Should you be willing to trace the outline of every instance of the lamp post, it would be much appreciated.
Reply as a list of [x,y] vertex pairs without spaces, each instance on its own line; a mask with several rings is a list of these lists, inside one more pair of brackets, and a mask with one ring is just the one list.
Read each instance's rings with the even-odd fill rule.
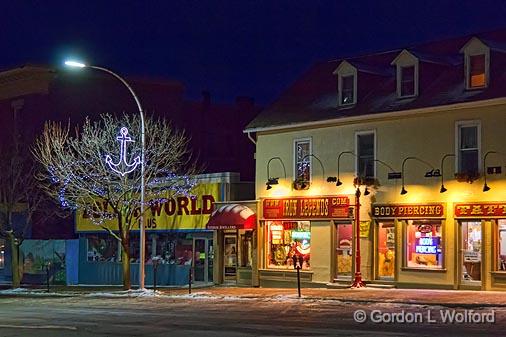
[[139,99],[129,84],[120,76],[114,72],[106,68],[91,65],[87,65],[83,63],[69,60],[65,62],[66,66],[80,68],[90,68],[105,72],[111,75],[120,81],[129,91],[136,103],[139,111],[141,122],[141,194],[140,217],[140,253],[139,276],[139,289],[145,289],[144,283],[145,275],[144,267],[145,269],[145,238],[144,215],[144,206],[145,184],[145,129],[143,111]]

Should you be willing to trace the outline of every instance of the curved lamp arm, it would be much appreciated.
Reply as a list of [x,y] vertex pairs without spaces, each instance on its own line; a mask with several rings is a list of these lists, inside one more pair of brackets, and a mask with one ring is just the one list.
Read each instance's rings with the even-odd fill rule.
[[447,157],[455,157],[455,154],[446,154],[442,157],[441,164],[441,184],[440,193],[444,193],[447,189],[444,186],[444,162]]
[[417,157],[412,156],[405,158],[402,163],[401,173],[402,185],[401,194],[405,194],[408,192],[405,190],[404,179],[404,171],[405,163],[409,160],[416,160],[428,166],[432,169],[434,170],[434,168],[431,164],[426,161],[419,158]]
[[308,154],[310,155],[307,155],[302,158],[302,162],[304,162],[305,159],[309,157],[313,157],[320,163],[322,170],[322,175],[324,180],[325,178],[325,172],[324,167],[320,159],[313,154]]
[[267,164],[267,178],[270,179],[271,177],[270,178],[269,168],[271,161],[275,159],[279,160],[283,168],[284,172],[284,177],[286,180],[286,169],[284,164],[281,158],[279,157],[273,157],[271,158],[270,158]]
[[484,155],[483,162],[484,179],[484,183],[483,192],[490,190],[490,188],[487,184],[487,172],[486,163],[486,159],[489,154],[498,154],[498,152],[496,151],[489,151]]
[[342,151],[338,156],[338,160],[337,175],[337,179],[339,182],[340,172],[340,164],[341,156],[345,154],[349,154],[355,156],[353,157],[357,157],[355,153],[351,151]]

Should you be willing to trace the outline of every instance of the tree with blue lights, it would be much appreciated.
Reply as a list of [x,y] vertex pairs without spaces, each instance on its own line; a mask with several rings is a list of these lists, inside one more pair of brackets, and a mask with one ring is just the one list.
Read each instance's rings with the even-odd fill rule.
[[[123,270],[123,287],[130,290],[130,234],[133,228],[138,229],[140,211],[141,171],[141,142],[133,136],[142,128],[139,116],[124,115],[118,118],[105,114],[97,121],[86,120],[82,126],[73,130],[56,122],[46,123],[43,133],[36,141],[33,153],[44,169],[37,176],[43,189],[63,207],[86,215],[97,227],[106,231],[121,244],[121,258]],[[146,136],[145,141],[145,210],[153,203],[163,203],[174,196],[190,194],[196,182],[192,177],[198,172],[191,161],[191,156],[188,145],[189,139],[184,132],[174,129],[167,120],[146,118],[145,123]]]

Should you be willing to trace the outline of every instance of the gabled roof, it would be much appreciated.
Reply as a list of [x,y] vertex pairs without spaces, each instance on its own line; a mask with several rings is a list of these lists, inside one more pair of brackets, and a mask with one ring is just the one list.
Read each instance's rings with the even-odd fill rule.
[[[316,63],[311,67],[285,91],[280,96],[275,102],[264,110],[246,126],[245,132],[291,127],[306,123],[321,122],[356,116],[372,115],[433,107],[506,97],[506,56],[500,46],[506,46],[506,29],[496,31],[472,35],[405,47],[420,60],[420,79],[419,96],[400,100],[397,95],[394,66],[390,64],[404,48],[357,57]],[[490,82],[487,88],[480,90],[466,90],[465,85],[463,57],[458,51],[475,36],[491,47],[491,53],[496,53],[491,57],[490,74]],[[337,103],[338,99],[335,70],[344,60],[358,69],[358,84],[357,103],[352,107],[340,108]]]

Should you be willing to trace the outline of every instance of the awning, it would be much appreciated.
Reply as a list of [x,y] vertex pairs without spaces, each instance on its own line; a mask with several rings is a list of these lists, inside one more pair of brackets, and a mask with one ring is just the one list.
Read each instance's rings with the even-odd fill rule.
[[222,206],[217,209],[212,213],[206,227],[208,229],[256,229],[256,215],[249,207],[239,204],[227,204]]

